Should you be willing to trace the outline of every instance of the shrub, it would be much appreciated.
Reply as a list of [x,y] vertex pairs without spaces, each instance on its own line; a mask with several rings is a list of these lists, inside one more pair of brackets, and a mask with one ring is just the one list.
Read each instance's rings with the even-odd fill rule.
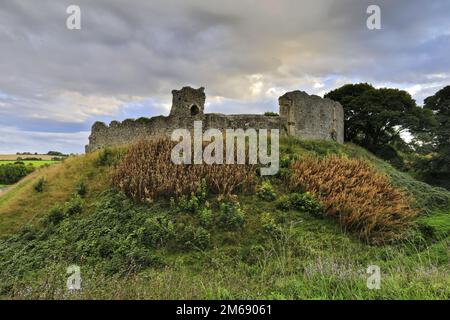
[[21,239],[22,239],[26,241],[30,241],[34,240],[38,237],[39,233],[39,229],[37,227],[33,226],[27,226],[27,225],[20,228],[19,232]]
[[46,181],[44,177],[40,177],[37,182],[33,185],[34,190],[39,193],[42,193],[44,190],[44,186],[46,183]]
[[279,178],[283,179],[287,179],[291,173],[290,167],[292,163],[299,159],[298,154],[292,153],[293,152],[294,152],[289,145],[285,146],[281,146],[286,150],[281,153],[286,153],[280,157],[280,166],[279,171],[276,176]]
[[191,225],[187,225],[181,232],[178,238],[178,241],[183,248],[188,249],[198,249],[203,250],[209,247],[210,243],[210,235],[208,231],[201,227],[196,228]]
[[110,260],[106,260],[105,269],[105,273],[110,276],[126,276],[132,273],[137,272],[142,269],[147,267],[156,266],[160,267],[163,263],[161,258],[145,248],[139,247],[130,247],[129,251],[118,254],[113,255]]
[[10,164],[0,165],[0,184],[13,184],[17,182],[35,170],[33,166],[27,166],[22,163],[16,163],[14,164]]
[[64,213],[69,216],[81,213],[83,208],[83,201],[80,196],[77,195],[72,198],[67,202],[65,203],[64,208]]
[[161,215],[159,216],[154,216],[146,219],[144,226],[143,239],[143,243],[155,247],[159,247],[164,245],[175,235],[174,226],[173,222],[165,215]]
[[292,163],[291,158],[289,155],[284,155],[280,157],[280,164],[279,162],[280,168],[289,168],[290,164]]
[[293,174],[289,179],[288,184],[292,190],[304,189],[314,194],[319,200],[324,208],[325,215],[336,219],[342,227],[354,233],[361,239],[374,244],[380,244],[387,241],[396,240],[404,237],[408,228],[412,225],[416,213],[411,207],[408,199],[403,192],[395,188],[391,185],[387,176],[378,173],[365,162],[360,160],[352,160],[335,156],[330,156],[322,159],[308,158],[302,161],[298,161],[292,165]]
[[267,201],[272,201],[276,199],[276,194],[273,188],[273,187],[269,181],[263,181],[262,185],[257,189],[257,194],[260,199]]
[[221,227],[228,230],[236,230],[242,227],[244,223],[245,219],[245,214],[241,208],[239,202],[224,202],[220,204],[220,211],[219,222]]
[[206,207],[205,207],[198,211],[198,217],[200,224],[204,227],[210,227],[213,221],[213,214],[211,209]]
[[87,193],[87,187],[84,181],[80,181],[76,186],[75,188],[76,194],[80,196],[80,197],[84,197]]
[[113,154],[111,149],[109,148],[103,148],[105,149],[101,150],[99,154],[97,163],[101,166],[106,166],[112,164],[112,158]]
[[171,197],[171,206],[177,210],[186,211],[192,213],[198,212],[206,200],[207,194],[206,188],[206,184],[203,179],[200,184],[199,184],[195,193],[193,191],[189,197],[183,195],[179,197],[178,201]]
[[277,208],[284,211],[287,211],[292,209],[292,206],[289,195],[283,195],[277,200],[276,205]]
[[267,116],[274,117],[278,117],[279,115],[278,113],[272,112],[265,112],[264,115]]
[[306,192],[307,193],[294,193],[281,197],[277,203],[277,207],[282,210],[297,210],[308,213],[314,215],[320,215],[322,212],[322,208],[320,204],[310,193]]
[[64,213],[63,209],[60,205],[56,205],[52,207],[44,218],[43,221],[44,226],[56,225],[64,219]]
[[308,192],[304,192],[306,193],[294,193],[289,196],[290,203],[292,208],[296,210],[302,211],[313,215],[320,215],[322,212],[322,208],[320,204],[315,198],[315,197]]
[[113,183],[128,196],[138,201],[147,202],[152,202],[159,197],[179,197],[183,195],[189,195],[196,192],[203,181],[208,192],[224,195],[229,195],[235,192],[246,191],[253,187],[256,167],[251,165],[228,165],[214,164],[210,165],[204,164],[199,165],[175,164],[171,161],[171,152],[176,143],[166,138],[161,138],[150,140],[142,140],[132,146],[118,167],[113,178]]
[[125,152],[126,152],[126,148],[116,148],[112,149],[107,147],[100,151],[98,156],[97,163],[98,166],[109,166],[116,165],[122,159]]
[[178,207],[180,210],[189,212],[194,213],[198,211],[201,205],[201,203],[198,197],[193,193],[192,193],[190,198],[189,198],[185,196],[181,196],[178,202]]
[[273,237],[278,237],[281,233],[281,226],[277,224],[275,220],[271,215],[271,214],[266,212],[261,215],[261,224],[264,231],[268,234]]

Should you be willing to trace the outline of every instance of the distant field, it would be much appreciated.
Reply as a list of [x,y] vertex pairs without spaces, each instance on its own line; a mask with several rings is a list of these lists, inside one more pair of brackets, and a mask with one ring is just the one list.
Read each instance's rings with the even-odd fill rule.
[[53,156],[54,157],[56,156],[48,155],[44,155],[40,154],[36,155],[25,155],[7,154],[0,154],[0,161],[4,160],[11,161],[15,161],[19,157],[23,159],[30,158],[39,158],[43,160],[52,160]]
[[[39,167],[48,164],[53,164],[58,162],[60,161],[47,160],[43,160],[39,161],[35,160],[19,160],[22,162],[26,165],[32,165],[36,167]],[[18,160],[0,160],[0,165],[7,164],[13,164]]]

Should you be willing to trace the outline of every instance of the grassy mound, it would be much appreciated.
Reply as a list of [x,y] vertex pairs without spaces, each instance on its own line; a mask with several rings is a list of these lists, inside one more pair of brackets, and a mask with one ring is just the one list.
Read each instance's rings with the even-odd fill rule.
[[[206,183],[199,184],[188,194],[173,198],[161,195],[152,202],[137,203],[113,187],[113,178],[124,164],[125,149],[108,150],[66,160],[60,164],[36,171],[0,197],[0,228],[2,236],[0,243],[0,296],[7,298],[163,298],[206,299],[212,298],[273,299],[328,298],[332,299],[389,298],[448,299],[450,295],[449,264],[449,206],[445,204],[450,194],[441,191],[442,202],[433,201],[437,189],[417,182],[355,146],[321,142],[309,142],[290,139],[282,142],[282,169],[279,176],[254,180],[257,186],[255,192],[219,198]],[[373,246],[367,245],[334,221],[326,219],[322,214],[324,208],[314,195],[300,192],[292,193],[285,181],[292,173],[288,165],[301,158],[323,158],[332,154],[342,157],[368,161],[374,169],[388,174],[394,185],[404,180],[404,189],[410,195],[420,192],[422,198],[414,203],[421,213],[405,242]],[[83,291],[71,294],[65,289],[66,269],[71,264],[80,265],[83,282]],[[366,286],[368,265],[380,265],[383,282],[380,290],[369,290]],[[43,180],[40,192],[35,186]]]
[[[68,201],[79,183],[85,183],[90,191],[87,197],[89,202],[94,200],[98,194],[108,188],[110,181],[110,177],[111,167],[98,165],[99,154],[89,154],[85,156],[70,158],[61,163],[48,167],[36,169],[33,173],[26,177],[17,184],[9,188],[7,192],[1,195],[0,200],[0,234],[3,235],[15,232],[25,225],[35,225],[42,216],[54,205]],[[39,182],[39,180],[43,181],[43,192],[36,192],[34,188]]]

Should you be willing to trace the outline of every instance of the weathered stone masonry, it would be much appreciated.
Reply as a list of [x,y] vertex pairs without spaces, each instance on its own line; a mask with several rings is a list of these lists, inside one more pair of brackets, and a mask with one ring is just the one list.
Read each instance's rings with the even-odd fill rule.
[[160,116],[149,118],[142,118],[135,120],[129,119],[122,122],[112,121],[109,126],[102,122],[94,123],[89,139],[89,143],[86,147],[86,152],[91,152],[109,146],[115,146],[128,144],[143,138],[165,135],[170,135],[174,129],[184,128],[192,129],[194,121],[203,121],[203,129],[214,128],[223,130],[228,129],[248,128],[261,129],[279,129],[282,134],[308,139],[327,140],[333,140],[343,144],[344,138],[344,114],[342,106],[337,102],[327,99],[323,99],[317,96],[311,96],[304,92],[298,91],[288,92],[279,98],[280,116],[268,116],[252,114],[246,115],[228,115],[212,113],[204,113],[204,107],[206,98],[203,87],[196,89],[185,87],[180,90],[172,90],[173,98],[171,111],[169,116]]

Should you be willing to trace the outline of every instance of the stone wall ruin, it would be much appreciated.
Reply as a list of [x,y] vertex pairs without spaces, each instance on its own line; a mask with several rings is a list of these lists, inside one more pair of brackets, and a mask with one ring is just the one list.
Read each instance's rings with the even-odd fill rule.
[[173,130],[183,128],[192,129],[194,121],[203,121],[203,129],[215,128],[220,130],[231,129],[279,129],[281,134],[305,139],[322,140],[333,140],[343,144],[344,138],[344,114],[342,106],[337,102],[312,95],[299,91],[288,92],[279,98],[280,116],[269,116],[254,114],[247,114],[227,115],[215,113],[204,113],[206,97],[203,87],[196,89],[189,87],[184,87],[180,90],[173,90],[172,107],[169,116],[159,116],[150,118],[128,119],[121,122],[113,121],[108,126],[102,122],[94,123],[89,139],[89,143],[86,147],[86,152],[91,152],[102,148],[129,144],[141,139],[165,135],[170,136]]

